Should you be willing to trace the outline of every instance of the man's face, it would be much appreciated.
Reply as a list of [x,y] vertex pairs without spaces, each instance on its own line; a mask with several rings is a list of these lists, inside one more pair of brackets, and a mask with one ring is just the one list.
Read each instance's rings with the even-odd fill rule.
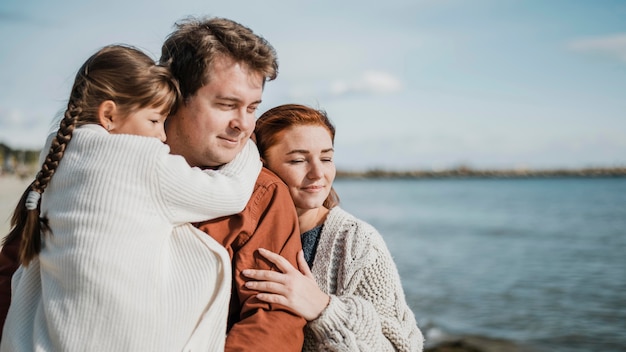
[[191,166],[206,167],[215,167],[231,161],[243,148],[255,127],[255,112],[261,101],[263,89],[263,75],[252,73],[246,67],[236,63],[231,58],[221,58],[213,62],[210,82],[199,89],[197,93],[180,106],[175,114],[169,118],[166,126],[167,140],[173,154],[178,154],[183,156]]

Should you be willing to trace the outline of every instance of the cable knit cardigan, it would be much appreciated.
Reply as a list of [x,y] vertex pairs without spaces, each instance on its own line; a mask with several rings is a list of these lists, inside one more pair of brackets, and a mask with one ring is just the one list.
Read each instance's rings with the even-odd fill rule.
[[313,274],[320,288],[330,296],[330,303],[317,319],[308,323],[305,329],[305,341],[303,351],[423,351],[423,336],[417,326],[413,312],[407,305],[397,269],[383,239],[374,227],[335,206],[331,209],[323,226],[312,269]]
[[218,171],[204,171],[190,167],[181,156],[170,155],[168,147],[155,138],[107,133],[100,125],[86,125],[76,129],[59,166],[42,198],[41,213],[49,219],[52,235],[46,236],[40,255],[26,267],[19,267],[12,280],[12,300],[3,332],[1,351],[223,351],[231,283],[230,259],[225,249],[209,236],[188,223],[238,213],[248,201],[261,168],[257,148],[252,142],[231,162]]

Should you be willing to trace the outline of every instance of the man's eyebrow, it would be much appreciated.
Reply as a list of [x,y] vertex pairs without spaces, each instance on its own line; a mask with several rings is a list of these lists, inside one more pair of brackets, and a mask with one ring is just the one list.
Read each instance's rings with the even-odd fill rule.
[[225,100],[235,102],[239,102],[242,100],[240,99],[235,97],[227,96],[221,96],[219,95],[215,97],[220,100]]
[[[233,102],[237,102],[238,103],[243,101],[239,98],[230,96],[221,96],[219,95],[215,97],[219,100],[224,100]],[[252,102],[251,105],[255,105],[253,104],[259,105],[261,104],[262,100],[259,100]]]

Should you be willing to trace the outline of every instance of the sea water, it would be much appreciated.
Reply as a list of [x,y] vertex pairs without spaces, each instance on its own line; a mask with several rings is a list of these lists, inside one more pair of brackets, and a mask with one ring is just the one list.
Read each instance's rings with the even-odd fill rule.
[[510,340],[535,347],[537,351],[626,351],[626,178],[548,178],[544,179],[437,179],[391,180],[369,179],[364,180],[338,179],[335,184],[343,208],[375,226],[383,236],[399,269],[408,302],[422,328],[458,335],[471,335]]

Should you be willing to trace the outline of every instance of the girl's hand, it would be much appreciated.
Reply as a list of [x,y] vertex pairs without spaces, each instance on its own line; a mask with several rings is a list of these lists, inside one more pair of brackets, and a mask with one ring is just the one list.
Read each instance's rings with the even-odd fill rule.
[[246,282],[245,286],[250,289],[261,291],[256,296],[259,300],[271,303],[277,303],[285,306],[295,311],[308,321],[316,319],[326,307],[330,300],[329,296],[320,290],[307,264],[302,250],[299,251],[297,259],[299,270],[295,268],[286,259],[279,255],[263,248],[257,249],[261,255],[276,265],[281,272],[266,270],[261,270],[247,269],[242,271],[243,275],[254,280]]

